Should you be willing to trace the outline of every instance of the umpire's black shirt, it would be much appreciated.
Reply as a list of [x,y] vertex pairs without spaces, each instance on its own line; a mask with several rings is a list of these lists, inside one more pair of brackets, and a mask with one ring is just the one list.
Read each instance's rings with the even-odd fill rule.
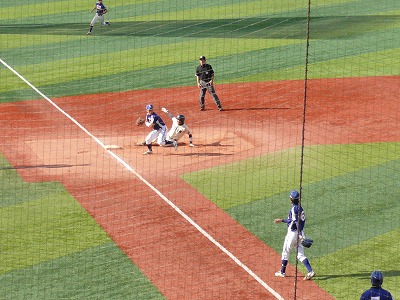
[[211,65],[209,64],[205,64],[203,65],[199,65],[196,70],[196,76],[200,78],[199,79],[203,81],[208,82],[212,79],[214,72]]

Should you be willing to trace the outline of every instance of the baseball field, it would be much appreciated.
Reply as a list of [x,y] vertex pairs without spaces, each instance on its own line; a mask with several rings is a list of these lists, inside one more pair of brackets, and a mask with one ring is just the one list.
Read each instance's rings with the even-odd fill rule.
[[[380,269],[385,276],[383,285],[396,299],[400,297],[400,200],[400,73],[400,2],[396,0],[232,0],[228,1],[162,0],[103,0],[109,11],[103,17],[111,26],[95,24],[91,35],[87,35],[96,1],[19,0],[0,3],[0,56],[0,299],[359,299],[362,292],[370,287],[370,273]],[[317,275],[310,281],[303,281],[306,270],[293,252],[285,279],[273,275],[279,270],[286,226],[272,222],[277,218],[285,218],[291,206],[288,196],[292,188],[301,191],[301,203],[306,212],[305,234],[315,241],[306,253]],[[142,155],[147,148],[135,144],[144,140],[150,129],[136,125],[136,118],[146,116],[145,106],[151,103],[170,129],[172,121],[160,108],[165,107],[174,114],[184,114],[196,147],[190,148],[187,136],[180,140],[178,148],[153,146],[153,155]],[[215,71],[215,87],[224,110],[220,112],[207,93],[205,111],[200,111],[195,73],[200,55],[205,55]]]

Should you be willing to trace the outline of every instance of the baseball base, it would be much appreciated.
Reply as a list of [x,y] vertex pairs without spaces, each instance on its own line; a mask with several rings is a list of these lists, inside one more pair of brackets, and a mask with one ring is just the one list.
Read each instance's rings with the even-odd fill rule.
[[108,150],[117,149],[121,149],[123,148],[117,145],[105,145],[105,149]]

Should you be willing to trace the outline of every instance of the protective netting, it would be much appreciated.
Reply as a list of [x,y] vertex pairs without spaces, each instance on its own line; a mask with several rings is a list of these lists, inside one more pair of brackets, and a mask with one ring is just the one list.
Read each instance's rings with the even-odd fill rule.
[[[371,285],[371,271],[380,270],[384,276],[383,288],[389,290],[394,298],[400,297],[398,265],[400,261],[399,241],[400,141],[399,69],[400,2],[396,0],[263,0],[196,1],[104,0],[104,4],[88,1],[22,0],[1,2],[0,49],[0,182],[0,299],[358,299]],[[274,223],[275,219],[286,221],[291,205],[288,193],[297,189],[306,218],[303,234],[314,240],[313,246],[305,249],[306,262],[294,246],[283,278],[275,275],[280,270],[287,225]],[[146,107],[149,103],[161,118],[155,127],[135,124],[138,117],[146,119]],[[167,132],[176,127],[178,114],[183,114],[190,132]],[[210,67],[199,68],[203,54]],[[316,275],[310,280],[303,280],[310,272],[307,265]],[[148,133],[160,127],[161,135]]]

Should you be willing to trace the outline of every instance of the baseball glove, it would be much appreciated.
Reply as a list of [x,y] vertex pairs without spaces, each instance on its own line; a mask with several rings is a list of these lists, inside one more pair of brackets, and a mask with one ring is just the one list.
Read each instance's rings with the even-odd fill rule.
[[301,243],[304,247],[309,248],[312,246],[313,242],[313,240],[308,238],[304,238],[306,239],[303,239]]
[[144,120],[143,118],[139,117],[138,118],[136,121],[136,125],[138,126],[143,125],[145,121]]

